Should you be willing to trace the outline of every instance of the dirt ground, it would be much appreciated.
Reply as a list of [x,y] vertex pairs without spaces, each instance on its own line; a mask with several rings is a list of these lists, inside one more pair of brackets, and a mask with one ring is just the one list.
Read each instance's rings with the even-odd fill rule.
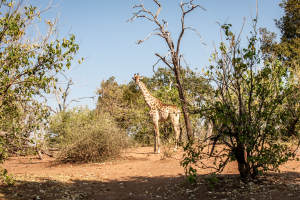
[[[103,163],[83,164],[79,165],[59,162],[52,158],[44,156],[44,160],[40,160],[36,157],[11,157],[1,166],[7,169],[9,173],[14,175],[16,182],[15,186],[8,186],[0,183],[0,199],[31,199],[35,200],[42,199],[95,199],[198,199],[249,199],[253,200],[264,199],[271,199],[275,200],[284,199],[300,199],[300,162],[294,161],[290,161],[280,168],[282,173],[271,173],[261,177],[257,180],[251,181],[245,184],[238,178],[237,163],[231,163],[227,166],[222,174],[218,176],[220,181],[211,189],[207,180],[203,179],[195,185],[190,185],[185,182],[184,170],[179,164],[183,154],[183,150],[178,150],[171,158],[163,159],[163,154],[152,154],[153,147],[141,147],[134,149],[130,149],[123,153],[120,159]],[[200,175],[210,171],[197,170]]]

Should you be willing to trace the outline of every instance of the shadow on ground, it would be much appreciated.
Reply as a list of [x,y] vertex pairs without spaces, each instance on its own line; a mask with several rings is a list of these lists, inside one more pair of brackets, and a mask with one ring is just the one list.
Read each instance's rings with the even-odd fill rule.
[[185,184],[185,176],[167,177],[133,177],[126,181],[119,181],[115,180],[107,181],[75,179],[72,178],[59,180],[59,178],[54,179],[51,176],[47,177],[29,176],[22,180],[17,180],[15,186],[7,186],[1,187],[1,195],[0,199],[39,199],[43,200],[52,199],[95,199],[93,200],[102,199],[225,199],[270,199],[274,200],[281,199],[300,199],[300,173],[276,173],[263,176],[256,180],[243,183],[238,177],[238,175],[219,175],[219,182],[210,187],[209,181],[204,178],[194,185]]

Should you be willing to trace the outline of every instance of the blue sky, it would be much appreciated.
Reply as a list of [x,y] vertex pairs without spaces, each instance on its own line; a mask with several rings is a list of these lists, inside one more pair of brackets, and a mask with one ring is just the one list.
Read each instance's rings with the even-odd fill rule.
[[[152,66],[156,63],[157,59],[154,53],[166,54],[168,49],[164,40],[157,36],[152,37],[146,41],[138,45],[135,42],[139,39],[145,39],[156,27],[154,23],[149,21],[144,18],[140,18],[131,23],[125,21],[133,17],[132,13],[138,11],[138,9],[132,9],[132,6],[142,3],[138,0],[90,0],[86,1],[78,0],[53,0],[51,5],[59,5],[43,15],[42,20],[55,18],[59,13],[59,24],[61,27],[60,37],[64,37],[69,31],[76,36],[76,41],[80,43],[80,51],[76,58],[80,59],[81,57],[88,58],[77,68],[66,75],[74,80],[80,80],[77,84],[82,87],[74,86],[68,100],[83,97],[95,96],[94,92],[100,85],[101,81],[114,75],[119,84],[130,81],[134,73],[139,73],[144,76],[153,76]],[[188,14],[185,19],[185,24],[197,30],[208,47],[202,44],[200,39],[195,32],[187,31],[182,40],[180,53],[184,54],[185,58],[191,69],[197,68],[200,70],[208,65],[208,57],[213,50],[212,45],[213,40],[217,45],[220,40],[220,26],[214,22],[224,23],[227,19],[227,22],[233,25],[232,31],[239,31],[246,16],[246,24],[243,32],[245,37],[251,29],[251,23],[250,6],[253,17],[256,12],[256,0],[194,0],[194,5],[199,4],[209,11],[207,12],[199,8]],[[278,30],[275,26],[274,19],[278,19],[283,16],[284,12],[278,5],[282,0],[258,0],[258,23],[257,27],[265,27],[269,30],[274,32],[280,34]],[[180,26],[181,10],[179,6],[180,0],[159,0],[162,6],[161,12],[158,19],[168,21],[172,39],[176,42],[180,32]],[[144,0],[143,2],[146,9],[156,13],[157,8],[156,4],[151,0]],[[87,105],[91,108],[95,108],[95,102],[91,99],[86,99],[81,101],[80,105]],[[42,1],[41,9],[46,5],[46,1]],[[165,67],[162,62],[156,66]],[[50,99],[49,103],[52,107],[54,104]],[[71,107],[80,104],[72,103]],[[77,65],[75,61],[73,66]]]

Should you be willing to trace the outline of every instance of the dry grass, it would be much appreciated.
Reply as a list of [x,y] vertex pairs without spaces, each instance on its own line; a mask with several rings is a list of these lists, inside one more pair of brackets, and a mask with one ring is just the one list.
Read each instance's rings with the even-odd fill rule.
[[175,143],[173,142],[167,142],[163,145],[162,150],[162,154],[161,158],[162,160],[170,158],[172,158],[172,157],[175,153],[174,149],[175,145]]

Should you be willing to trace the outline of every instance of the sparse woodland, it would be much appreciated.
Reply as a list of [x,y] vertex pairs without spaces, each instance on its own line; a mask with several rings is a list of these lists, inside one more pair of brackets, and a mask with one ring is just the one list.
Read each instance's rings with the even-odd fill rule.
[[[180,45],[186,31],[193,31],[202,42],[201,33],[184,23],[190,12],[203,12],[207,10],[191,1],[181,2],[181,31],[178,38],[172,38],[167,21],[160,19],[161,5],[158,0],[153,0],[157,6],[157,11],[146,10],[143,3],[133,7],[135,13],[128,21],[142,20],[156,25],[157,29],[144,39],[136,42],[141,45],[151,37],[160,37],[162,43],[167,43],[168,51],[165,55],[156,54],[158,60],[153,67],[155,74],[151,77],[144,77],[142,81],[154,97],[160,99],[163,103],[177,105],[181,110],[180,124],[181,130],[180,141],[185,153],[181,161],[188,181],[193,184],[199,182],[198,169],[211,169],[211,184],[217,183],[216,174],[221,173],[230,162],[237,162],[240,178],[244,181],[256,179],[265,172],[277,172],[280,166],[290,160],[298,160],[297,153],[300,142],[299,128],[300,110],[299,71],[300,27],[299,20],[300,0],[283,0],[280,6],[285,12],[284,16],[274,22],[281,32],[280,36],[268,31],[268,27],[257,27],[257,15],[251,19],[252,31],[242,38],[243,26],[240,32],[232,32],[232,26],[229,21],[224,24],[215,24],[220,26],[222,42],[214,45],[209,60],[211,64],[207,67],[199,66],[202,72],[190,69],[180,52]],[[74,60],[80,64],[83,60],[75,57],[80,48],[74,34],[70,34],[65,38],[58,36],[58,19],[47,21],[47,34],[34,37],[31,33],[33,27],[40,19],[43,23],[43,13],[50,9],[51,5],[41,10],[22,1],[4,1],[0,2],[0,163],[15,154],[19,156],[39,154],[41,160],[44,154],[76,163],[102,162],[120,157],[122,150],[139,146],[152,146],[154,142],[154,132],[153,125],[149,117],[149,110],[139,89],[133,81],[121,84],[116,81],[114,76],[102,81],[96,91],[97,104],[95,109],[91,110],[84,106],[70,107],[68,96],[72,82],[64,75]],[[163,145],[170,146],[174,144],[174,131],[169,120],[159,126]],[[57,97],[59,108],[55,110],[47,105],[47,95],[53,95]],[[14,184],[13,177],[7,174],[6,169],[1,169],[1,177],[8,184]],[[59,84],[60,80],[68,83],[66,88]],[[166,67],[156,67],[159,62]]]

